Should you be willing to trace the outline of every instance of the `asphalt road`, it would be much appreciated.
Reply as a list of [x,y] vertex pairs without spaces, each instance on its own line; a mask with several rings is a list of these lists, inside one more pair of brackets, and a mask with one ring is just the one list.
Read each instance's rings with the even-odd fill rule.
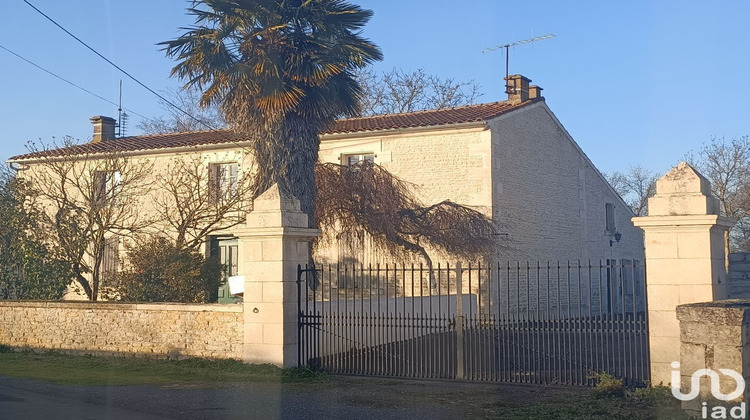
[[388,381],[375,379],[337,378],[332,383],[314,384],[287,384],[247,383],[211,387],[187,386],[68,386],[0,376],[0,419],[109,419],[113,420],[164,419],[437,419],[457,419],[481,416],[483,405],[490,404],[495,400],[510,398],[524,400],[540,397],[539,388],[525,387],[502,387],[454,382]]

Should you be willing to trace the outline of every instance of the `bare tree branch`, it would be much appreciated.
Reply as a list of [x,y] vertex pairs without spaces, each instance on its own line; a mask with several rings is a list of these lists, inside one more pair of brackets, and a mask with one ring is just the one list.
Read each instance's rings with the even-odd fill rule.
[[656,193],[656,185],[659,175],[651,170],[636,164],[636,166],[631,166],[627,173],[615,172],[610,175],[604,174],[610,184],[615,190],[631,208],[637,216],[646,216],[648,213],[648,198],[652,196]]
[[158,215],[173,229],[175,242],[178,248],[198,249],[206,240],[208,236],[218,231],[228,229],[244,222],[247,211],[251,210],[253,189],[251,177],[238,171],[235,185],[232,186],[230,191],[221,191],[217,181],[210,176],[211,165],[197,156],[176,156],[157,176],[156,184],[158,193],[154,201]]
[[727,140],[723,138],[713,138],[701,147],[696,154],[689,154],[685,159],[698,169],[711,183],[713,195],[719,200],[722,214],[740,221],[730,232],[726,239],[728,248],[733,251],[750,250],[750,245],[745,238],[750,237],[750,232],[746,231],[750,226],[747,220],[750,216],[750,137],[744,136]]
[[[75,278],[90,300],[96,301],[98,297],[107,237],[113,235],[131,237],[154,223],[141,210],[140,200],[149,192],[148,178],[152,170],[152,162],[147,159],[134,160],[118,154],[107,154],[94,156],[52,156],[42,157],[40,162],[23,172],[23,177],[33,184],[38,193],[45,225],[51,233],[49,240],[71,265]],[[72,138],[65,138],[61,147],[73,145]]]
[[177,105],[195,118],[191,118],[160,99],[159,102],[162,108],[169,113],[168,117],[163,116],[139,122],[136,127],[146,134],[158,134],[207,130],[206,125],[215,129],[225,128],[226,124],[220,111],[216,105],[200,106],[202,92],[193,86],[182,89],[168,89],[164,95],[173,103]]
[[361,108],[363,116],[409,112],[433,109],[439,109],[473,104],[482,95],[480,86],[472,80],[466,81],[457,81],[453,78],[443,78],[439,76],[428,74],[421,69],[411,72],[406,72],[395,68],[389,72],[378,74],[369,67],[356,72],[357,80],[362,88]]

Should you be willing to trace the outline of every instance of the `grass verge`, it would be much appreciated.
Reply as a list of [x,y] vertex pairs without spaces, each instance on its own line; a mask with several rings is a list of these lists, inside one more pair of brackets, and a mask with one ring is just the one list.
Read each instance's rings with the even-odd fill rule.
[[234,382],[261,382],[294,383],[327,382],[330,378],[325,374],[304,368],[282,369],[272,365],[255,365],[245,364],[236,360],[213,360],[196,358],[181,360],[160,360],[118,357],[100,357],[67,355],[54,352],[37,353],[0,351],[0,374],[12,377],[41,380],[56,383],[74,385],[141,385],[146,384],[165,385],[227,383]]
[[671,420],[687,420],[692,418],[684,413],[680,406],[680,401],[672,397],[668,390],[655,389],[657,390],[636,395],[630,390],[624,395],[605,395],[595,392],[576,396],[568,395],[556,397],[530,404],[519,405],[499,403],[486,408],[487,417],[499,419],[522,419],[551,420],[566,419],[587,420],[602,419],[623,420],[648,419]]
[[198,387],[209,388],[230,383],[262,382],[312,384],[298,389],[308,389],[312,392],[327,390],[333,394],[322,394],[349,405],[369,406],[374,408],[389,407],[407,407],[418,405],[442,406],[462,413],[467,418],[518,419],[556,420],[561,419],[591,420],[596,419],[632,420],[648,419],[685,420],[690,418],[682,412],[679,401],[672,396],[670,390],[664,387],[633,389],[624,388],[621,381],[607,375],[598,376],[600,386],[590,390],[556,389],[510,386],[498,384],[475,385],[401,381],[394,379],[332,377],[305,368],[283,369],[270,365],[248,365],[235,360],[210,360],[206,359],[162,360],[67,355],[53,352],[42,353],[14,352],[0,347],[0,375],[39,380],[68,385],[158,385],[177,389]]

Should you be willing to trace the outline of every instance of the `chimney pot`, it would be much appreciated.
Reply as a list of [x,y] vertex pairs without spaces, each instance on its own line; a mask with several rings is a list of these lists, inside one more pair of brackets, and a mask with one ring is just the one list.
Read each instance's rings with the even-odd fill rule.
[[115,140],[115,129],[116,121],[114,118],[103,116],[95,116],[90,119],[94,127],[92,143],[97,143],[102,141]]

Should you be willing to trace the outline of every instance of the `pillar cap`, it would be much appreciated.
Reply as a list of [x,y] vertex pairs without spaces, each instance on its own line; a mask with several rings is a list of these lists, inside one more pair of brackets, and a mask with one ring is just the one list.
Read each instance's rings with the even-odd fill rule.
[[643,229],[663,227],[668,228],[689,228],[712,227],[716,226],[728,229],[732,227],[736,222],[736,220],[722,216],[714,215],[672,215],[670,216],[651,216],[633,217],[631,220],[634,225]]

